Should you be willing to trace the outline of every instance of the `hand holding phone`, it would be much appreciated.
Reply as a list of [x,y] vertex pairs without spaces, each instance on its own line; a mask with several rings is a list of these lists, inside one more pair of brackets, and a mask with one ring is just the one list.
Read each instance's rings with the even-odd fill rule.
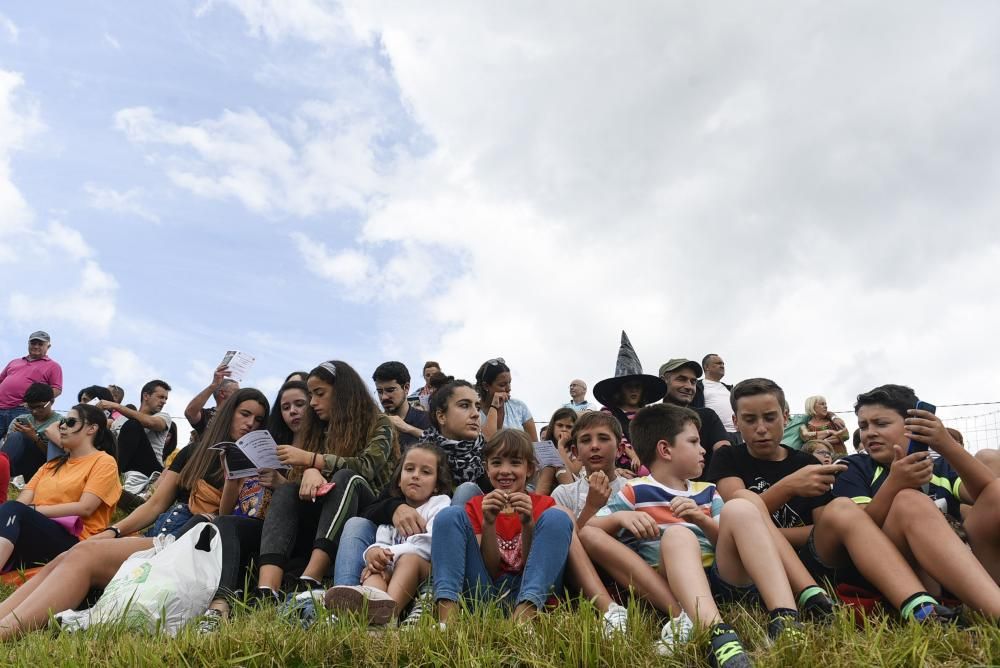
[[[907,454],[913,454],[917,452],[926,452],[930,447],[926,444],[910,438]],[[918,401],[915,407],[918,410],[923,410],[931,413],[936,414],[936,406],[927,402],[918,400]]]

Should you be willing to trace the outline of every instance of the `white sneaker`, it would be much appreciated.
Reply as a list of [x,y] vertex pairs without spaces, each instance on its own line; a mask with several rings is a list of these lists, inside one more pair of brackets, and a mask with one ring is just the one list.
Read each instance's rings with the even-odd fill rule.
[[328,589],[324,597],[325,606],[329,609],[351,612],[366,612],[369,625],[383,625],[388,623],[392,617],[396,604],[395,600],[385,592],[375,588],[363,585],[348,586],[340,585]]
[[678,616],[666,622],[661,630],[660,639],[656,642],[655,647],[659,655],[663,656],[672,654],[677,646],[688,641],[693,630],[693,623],[687,613],[682,611]]
[[603,634],[605,638],[609,638],[616,633],[624,634],[627,629],[627,608],[612,602],[608,609],[603,616]]

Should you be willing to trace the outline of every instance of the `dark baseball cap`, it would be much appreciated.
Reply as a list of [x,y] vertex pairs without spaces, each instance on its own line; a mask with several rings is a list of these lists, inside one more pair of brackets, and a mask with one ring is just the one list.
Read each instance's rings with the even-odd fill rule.
[[688,367],[695,373],[696,377],[702,377],[703,371],[701,365],[694,361],[683,358],[673,358],[660,366],[659,371],[660,378],[667,373],[672,372],[684,367]]
[[43,341],[47,343],[51,342],[50,336],[47,332],[39,330],[40,331],[36,331],[29,335],[28,342],[38,340]]

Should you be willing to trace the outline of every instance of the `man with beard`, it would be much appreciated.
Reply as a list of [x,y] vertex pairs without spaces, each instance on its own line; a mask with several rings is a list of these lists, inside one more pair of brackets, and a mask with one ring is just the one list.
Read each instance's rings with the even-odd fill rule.
[[411,406],[407,400],[410,386],[410,375],[405,365],[396,361],[392,361],[379,364],[373,375],[377,395],[385,413],[396,428],[399,435],[400,447],[404,449],[408,446],[419,441],[424,431],[430,427],[430,420],[427,412]]
[[726,430],[715,411],[710,408],[691,406],[696,393],[697,380],[703,373],[701,366],[696,362],[682,358],[674,358],[660,366],[659,374],[667,386],[667,392],[662,402],[690,408],[698,414],[701,422],[699,433],[701,444],[705,451],[705,462],[703,471],[708,471],[713,453],[717,448],[730,445]]

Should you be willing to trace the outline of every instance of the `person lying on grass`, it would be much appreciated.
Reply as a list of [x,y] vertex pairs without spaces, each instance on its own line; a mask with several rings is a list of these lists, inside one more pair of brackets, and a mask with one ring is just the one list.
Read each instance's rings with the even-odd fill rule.
[[[40,467],[15,500],[0,504],[0,563],[5,571],[43,565],[83,540],[101,531],[109,523],[122,491],[115,459],[115,442],[102,411],[88,404],[78,404],[68,411],[66,416],[59,421],[60,442],[64,454]],[[79,537],[55,520],[78,518],[83,521]]]
[[705,479],[716,482],[724,500],[743,498],[755,503],[760,512],[770,517],[788,543],[777,541],[782,560],[801,607],[815,615],[829,614],[828,597],[816,585],[817,579],[851,584],[869,582],[881,592],[906,620],[919,621],[927,620],[947,621],[956,618],[956,612],[941,605],[929,593],[899,551],[864,510],[846,498],[831,499],[830,490],[836,475],[844,472],[848,466],[840,463],[829,465],[818,464],[813,456],[789,448],[781,444],[785,423],[784,392],[773,380],[754,378],[737,383],[731,395],[736,425],[745,443],[717,450]]
[[[860,505],[902,553],[926,584],[931,578],[939,595],[942,586],[972,608],[992,617],[1000,618],[1000,589],[996,581],[1000,574],[1000,483],[993,472],[956,442],[935,414],[916,409],[917,397],[911,388],[898,385],[884,385],[859,395],[855,406],[861,437],[868,455],[852,455],[840,460],[849,467],[834,483],[833,496],[849,498]],[[965,527],[971,552],[952,528],[945,516]],[[926,445],[931,449],[907,454],[909,439]],[[963,521],[960,504],[973,504]],[[931,451],[942,456],[931,458]]]
[[557,507],[551,497],[528,493],[525,488],[527,480],[534,472],[534,449],[531,441],[522,430],[501,429],[489,439],[482,453],[493,492],[470,499],[465,508],[451,507],[443,509],[436,517],[431,552],[435,596],[440,623],[447,623],[457,610],[460,596],[466,595],[479,600],[501,600],[513,602],[515,619],[531,618],[544,606],[549,596],[560,584],[574,531],[573,523],[568,514]]
[[360,585],[339,585],[328,589],[325,595],[326,607],[335,611],[365,612],[369,624],[384,625],[394,617],[398,618],[413,599],[421,583],[429,577],[433,521],[439,511],[450,505],[451,482],[446,455],[439,447],[431,443],[421,442],[409,446],[400,462],[387,489],[389,494],[401,497],[424,518],[426,530],[421,533],[403,536],[390,524],[379,525],[374,541],[364,553],[366,566],[362,572]]
[[[184,448],[169,469],[161,476],[153,496],[131,514],[106,529],[77,544],[51,561],[37,574],[0,604],[0,640],[13,638],[46,625],[51,614],[79,607],[91,589],[105,587],[128,557],[136,552],[151,548],[154,542],[152,537],[126,537],[148,526],[172,501],[193,496],[192,488],[202,489],[216,483],[221,486],[221,466],[216,451],[207,449],[216,443],[236,440],[248,433],[263,426],[269,403],[263,394],[253,388],[243,388],[226,400],[198,445]],[[184,482],[185,478],[200,473],[203,486]],[[184,528],[194,525],[186,521],[171,534],[179,535]],[[221,495],[209,511],[216,514]]]

